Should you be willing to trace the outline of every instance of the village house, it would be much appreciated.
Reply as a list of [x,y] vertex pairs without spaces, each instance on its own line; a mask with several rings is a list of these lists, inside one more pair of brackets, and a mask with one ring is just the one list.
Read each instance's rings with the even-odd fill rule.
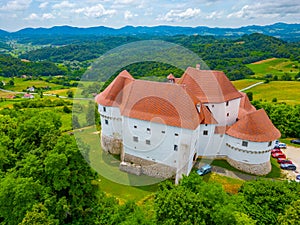
[[197,158],[202,157],[226,159],[230,165],[238,169],[252,174],[265,175],[271,171],[270,152],[276,139],[280,138],[280,133],[274,126],[263,109],[257,110],[252,106],[246,94],[239,92],[232,84],[224,73],[220,71],[204,70],[189,67],[180,78],[175,78],[171,73],[168,77],[168,83],[157,82],[134,79],[127,71],[121,72],[105,90],[96,96],[96,100],[101,119],[102,130],[101,135],[101,143],[103,150],[113,154],[121,154],[120,169],[131,173],[163,178],[175,177],[177,182],[184,175],[189,174]]

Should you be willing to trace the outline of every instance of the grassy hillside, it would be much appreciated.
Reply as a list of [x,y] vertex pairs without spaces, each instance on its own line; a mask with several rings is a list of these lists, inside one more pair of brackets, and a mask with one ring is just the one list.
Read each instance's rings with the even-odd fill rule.
[[248,91],[253,93],[253,100],[260,100],[260,99],[264,100],[271,101],[276,97],[278,102],[285,102],[288,104],[300,104],[300,82],[292,81],[271,81],[270,83],[262,84],[261,84],[250,89],[244,92],[248,92]]
[[251,79],[242,79],[244,80],[240,80],[232,81],[233,85],[235,86],[237,90],[240,90],[252,85],[262,81],[263,80]]
[[272,74],[273,76],[277,75],[279,79],[286,73],[290,75],[291,75],[292,78],[296,77],[294,76],[299,73],[299,63],[296,61],[292,61],[288,59],[282,58],[273,58],[265,60],[264,60],[245,65],[253,71],[256,74],[252,77],[263,78],[268,74]]

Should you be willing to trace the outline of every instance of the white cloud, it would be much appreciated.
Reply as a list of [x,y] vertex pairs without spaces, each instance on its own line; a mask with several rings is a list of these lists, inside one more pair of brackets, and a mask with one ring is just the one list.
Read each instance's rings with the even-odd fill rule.
[[209,19],[214,19],[212,20],[217,19],[223,18],[221,17],[225,14],[224,13],[223,11],[215,11],[211,13],[204,18]]
[[47,19],[45,20],[50,19],[54,19],[55,17],[53,14],[49,13],[45,13],[42,15],[42,19]]
[[39,7],[39,8],[44,9],[42,8],[46,8],[49,3],[48,2],[44,2],[40,4]]
[[116,13],[116,10],[106,10],[101,4],[97,4],[97,5],[89,7],[79,8],[74,10],[74,12],[79,14],[83,14],[88,17],[97,18],[107,15],[111,16],[112,15]]
[[33,13],[31,14],[26,18],[24,19],[27,20],[35,20],[39,19],[39,16],[37,14]]
[[133,18],[133,14],[129,11],[127,9],[124,13],[124,17],[126,21],[127,20],[131,18]]
[[33,0],[12,0],[5,3],[7,4],[0,7],[1,12],[2,10],[5,11],[22,11],[27,9],[30,5],[32,1]]
[[201,11],[201,10],[197,8],[191,9],[193,8],[189,8],[184,11],[180,10],[171,10],[166,14],[157,18],[159,20],[161,20],[169,22],[173,22],[177,21],[177,22],[190,19],[196,17],[200,15]]
[[138,3],[141,1],[135,0],[117,0],[113,3],[118,4],[125,4],[126,5],[135,3],[133,4]]
[[138,14],[133,14],[131,11],[127,10],[124,12],[124,19],[127,20],[132,18],[138,16]]
[[62,1],[61,3],[55,4],[51,7],[54,9],[63,9],[68,8],[72,8],[76,5],[73,3],[68,2],[70,1]]
[[271,18],[281,18],[292,15],[295,17],[300,16],[300,3],[298,3],[292,0],[287,0],[283,2],[279,2],[268,0],[265,1],[260,3],[250,4],[244,5],[240,10],[233,12],[228,15],[227,14],[227,18],[237,18],[250,19]]

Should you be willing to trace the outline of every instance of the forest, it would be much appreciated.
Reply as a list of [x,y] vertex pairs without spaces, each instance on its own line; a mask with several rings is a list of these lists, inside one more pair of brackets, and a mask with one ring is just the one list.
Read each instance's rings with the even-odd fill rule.
[[[82,157],[89,155],[90,147],[79,140],[75,141],[74,136],[60,131],[62,123],[59,115],[53,112],[51,107],[58,106],[66,108],[70,107],[70,102],[62,100],[48,101],[34,100],[35,104],[29,102],[16,104],[12,109],[7,108],[0,110],[0,223],[9,225],[20,224],[133,224],[237,224],[297,224],[299,220],[300,200],[300,185],[293,181],[277,181],[263,178],[256,180],[244,182],[235,194],[227,193],[220,183],[209,182],[192,171],[190,175],[182,179],[179,185],[175,185],[172,180],[167,180],[159,184],[157,191],[149,196],[139,203],[132,201],[121,202],[117,198],[105,194],[101,189],[101,183],[98,182],[100,176],[88,166],[89,157]],[[268,112],[267,106],[273,107],[264,102],[256,102],[257,107],[264,106]],[[282,113],[284,105],[275,105],[282,111],[271,110],[275,114]],[[44,106],[44,110],[36,109]]]
[[[254,73],[244,65],[246,64],[273,57],[284,58],[300,61],[300,44],[296,42],[294,43],[288,43],[276,38],[260,34],[249,34],[236,39],[220,38],[209,36],[199,36],[201,35],[189,36],[182,35],[167,37],[154,37],[157,39],[181,45],[194,52],[202,58],[209,67],[211,69],[224,71],[227,76],[232,80],[242,79]],[[65,61],[77,61],[81,62],[97,58],[105,52],[118,46],[136,41],[145,40],[150,40],[154,38],[150,36],[144,36],[140,37],[111,37],[99,38],[95,41],[84,41],[77,43],[67,45],[46,47],[25,53],[19,56],[31,61],[44,60],[48,60],[57,63],[61,63]],[[144,66],[144,70],[139,70],[133,65],[129,65],[126,69],[134,71],[138,74],[143,74],[144,71],[148,71],[153,74],[158,75],[164,71],[159,65],[154,66],[152,65]]]
[[[76,117],[71,117],[73,103],[69,100],[40,98],[42,99],[15,102],[9,107],[3,107],[0,113],[0,223],[10,225],[49,224],[53,225],[64,224],[104,224],[138,224],[143,225],[166,224],[226,224],[248,225],[281,224],[300,224],[300,184],[293,181],[260,178],[250,181],[243,181],[236,193],[228,192],[221,183],[209,180],[209,176],[201,177],[193,170],[189,176],[182,179],[177,186],[171,179],[156,185],[156,191],[140,201],[121,200],[103,191],[101,187],[100,177],[89,165],[90,147],[74,137],[71,131],[62,129],[63,121],[62,115],[68,114],[73,120],[73,129],[83,128]],[[50,46],[24,53],[17,58],[7,54],[0,54],[0,76],[10,77],[26,75],[36,77],[47,76],[41,79],[66,86],[77,85],[71,80],[78,80],[94,59],[109,50],[126,43],[154,38],[150,36],[124,37],[98,37],[91,41],[84,38],[76,38],[67,45],[64,39],[57,39]],[[300,43],[288,43],[276,38],[258,34],[252,34],[233,39],[219,38],[211,36],[190,36],[182,35],[162,37],[159,39],[182,45],[198,54],[212,69],[223,70],[231,80],[242,79],[254,73],[245,64],[272,57],[285,58],[300,62]],[[254,99],[252,103],[257,109],[264,108],[274,124],[280,131],[283,137],[300,137],[300,106]],[[143,79],[156,75],[155,79],[159,80],[171,73],[178,77],[184,72],[169,65],[156,62],[130,64],[126,69],[136,78]],[[88,96],[101,88],[100,84],[90,84],[82,88],[82,96]],[[0,43],[0,48],[11,50],[9,45]],[[102,87],[102,90],[115,78],[111,77]],[[49,37],[41,39],[39,44],[45,44]],[[96,121],[88,121],[86,116],[86,125],[92,124]],[[54,107],[59,107],[60,113],[55,112]],[[99,114],[96,122],[99,128]],[[61,74],[62,78],[54,77]],[[5,101],[1,97],[1,104]],[[88,112],[94,114],[93,110]]]

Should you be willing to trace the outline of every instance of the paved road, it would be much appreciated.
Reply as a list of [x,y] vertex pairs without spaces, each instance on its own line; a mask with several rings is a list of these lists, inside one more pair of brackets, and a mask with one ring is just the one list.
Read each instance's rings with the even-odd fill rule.
[[288,159],[289,159],[296,165],[297,169],[296,171],[286,171],[286,173],[289,179],[295,179],[296,175],[298,175],[300,172],[300,148],[287,145],[287,149],[282,149],[282,150],[286,155]]
[[257,83],[256,83],[247,87],[240,90],[238,91],[242,91],[241,92],[252,88],[256,86],[264,83],[265,82],[259,82]]

